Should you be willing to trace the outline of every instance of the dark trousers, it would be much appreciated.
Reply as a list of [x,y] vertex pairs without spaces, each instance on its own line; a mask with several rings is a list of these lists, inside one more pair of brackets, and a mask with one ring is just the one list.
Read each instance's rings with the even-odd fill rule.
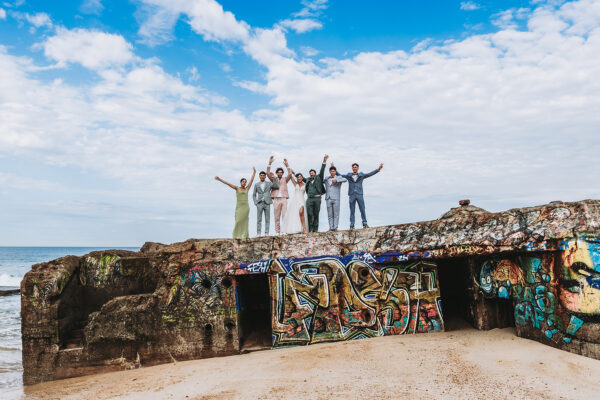
[[367,225],[367,222],[365,208],[364,199],[362,195],[349,195],[350,215],[350,226],[354,228],[355,222],[355,206],[357,202],[358,204],[361,215],[362,221],[363,226]]
[[311,232],[317,232],[319,225],[319,215],[321,203],[321,197],[309,197],[306,201],[307,214],[309,229],[307,229]]

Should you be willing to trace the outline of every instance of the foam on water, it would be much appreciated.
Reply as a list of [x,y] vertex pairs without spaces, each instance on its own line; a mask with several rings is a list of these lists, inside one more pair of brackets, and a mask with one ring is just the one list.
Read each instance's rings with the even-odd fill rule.
[[1,273],[0,274],[0,286],[15,287],[19,287],[23,276],[19,276],[11,274]]
[[9,296],[5,297],[0,297],[0,388],[16,387],[21,385],[21,376],[22,372],[21,357],[20,318],[19,309],[20,311],[20,296]]
[[[20,295],[0,296],[0,398],[18,398],[22,393],[21,331],[20,310]],[[57,247],[0,247],[0,286],[18,288],[23,277],[33,264],[52,260],[67,255],[83,255],[96,250],[101,250],[107,248]],[[121,249],[132,250],[137,250],[137,248],[131,248],[121,247]]]

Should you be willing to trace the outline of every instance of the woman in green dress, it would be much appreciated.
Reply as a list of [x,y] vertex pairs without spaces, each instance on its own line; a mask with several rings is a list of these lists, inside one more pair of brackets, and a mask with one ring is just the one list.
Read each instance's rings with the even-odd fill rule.
[[253,183],[255,176],[256,170],[253,166],[253,173],[249,185],[246,185],[248,181],[244,178],[241,179],[239,187],[225,181],[217,176],[215,176],[215,180],[224,183],[236,191],[236,200],[235,223],[233,234],[233,238],[238,239],[245,238],[249,238],[249,230],[248,226],[249,222],[249,212],[248,193]]

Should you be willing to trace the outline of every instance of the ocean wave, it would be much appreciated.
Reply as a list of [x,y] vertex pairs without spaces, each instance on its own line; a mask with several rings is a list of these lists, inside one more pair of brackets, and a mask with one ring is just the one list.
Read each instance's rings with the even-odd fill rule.
[[0,286],[8,286],[19,287],[22,279],[22,277],[10,274],[6,274],[2,273],[1,275],[0,273]]

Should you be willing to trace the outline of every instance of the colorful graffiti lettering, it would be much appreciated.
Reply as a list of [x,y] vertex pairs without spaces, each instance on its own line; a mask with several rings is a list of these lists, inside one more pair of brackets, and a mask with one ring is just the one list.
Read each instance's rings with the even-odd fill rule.
[[478,283],[482,292],[488,296],[508,299],[512,299],[514,306],[514,316],[516,324],[523,327],[529,327],[540,330],[549,338],[553,338],[559,331],[559,320],[555,313],[556,302],[551,285],[553,273],[553,255],[544,255],[539,257],[520,257],[515,261],[509,259],[489,260],[483,263],[479,275]]
[[374,260],[368,257],[354,255],[346,258],[326,257],[298,260],[277,259],[272,261],[270,268],[273,305],[273,346],[315,343],[325,341],[347,340],[378,336],[407,333],[438,331],[443,329],[443,322],[441,313],[435,264],[420,261],[402,266],[374,266],[368,262]]
[[524,257],[520,259],[521,264],[524,271],[524,279],[521,284],[516,284],[513,293],[515,301],[515,322],[520,325],[525,326],[530,326],[542,330],[547,337],[551,338],[558,332],[557,325],[558,318],[555,314],[556,302],[552,289],[547,286],[551,279],[553,260],[551,256],[546,256],[542,258],[532,257]]
[[270,264],[270,260],[262,260],[264,261],[259,261],[251,263],[252,264],[243,265],[240,269],[247,271],[249,273],[266,273],[268,270]]

